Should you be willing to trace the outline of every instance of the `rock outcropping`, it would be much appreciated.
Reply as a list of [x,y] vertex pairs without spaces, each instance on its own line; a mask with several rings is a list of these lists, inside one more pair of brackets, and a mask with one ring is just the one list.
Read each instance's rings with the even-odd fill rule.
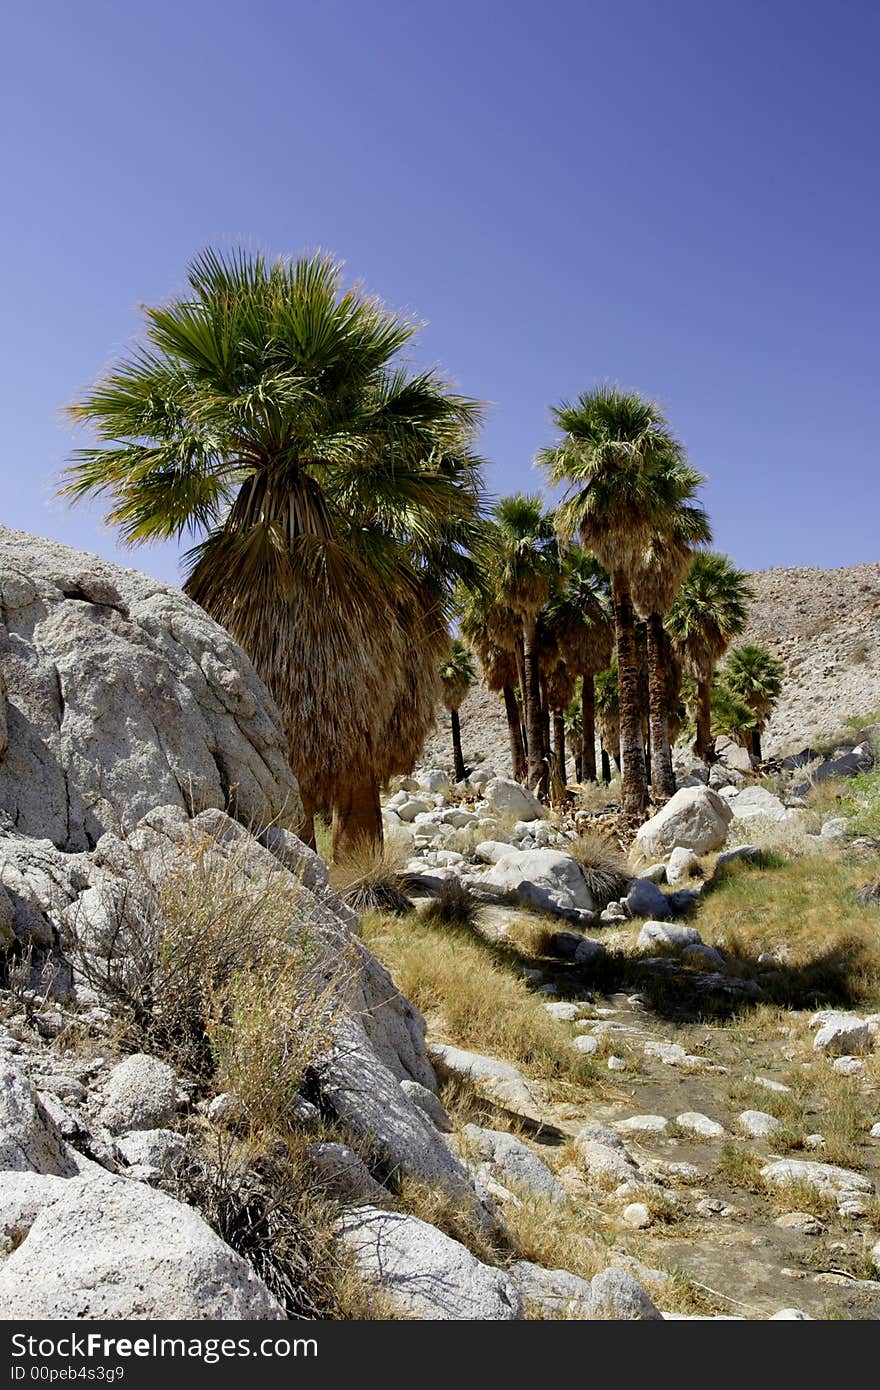
[[303,818],[298,788],[288,765],[279,715],[247,657],[223,629],[180,591],[143,575],[28,534],[0,528],[0,704],[6,744],[0,752],[0,806],[18,831],[71,852],[92,849],[104,832],[130,829],[155,806],[174,805],[192,814],[210,807],[230,809],[242,822],[296,828]]
[[[221,864],[233,855],[236,881],[264,891],[269,883],[291,904],[290,939],[308,931],[313,970],[336,998],[329,1012],[332,1044],[313,1065],[311,1105],[357,1141],[368,1140],[376,1188],[403,1173],[444,1188],[491,1216],[465,1165],[403,1083],[433,1093],[438,1083],[426,1047],[424,1021],[358,936],[359,921],[329,887],[326,867],[292,832],[303,814],[277,711],[249,661],[228,635],[182,594],[143,576],[36,538],[4,530],[0,534],[0,671],[6,742],[0,754],[0,983],[13,962],[30,961],[31,982],[69,1007],[81,989],[75,966],[105,947],[119,902],[158,901],[160,884],[200,853]],[[149,1318],[274,1318],[286,1315],[263,1281],[192,1209],[147,1186],[184,1143],[171,1129],[180,1099],[173,1069],[150,1055],[132,1055],[115,1067],[97,1096],[73,1077],[42,1076],[28,1049],[0,1029],[0,1243],[0,1299],[9,1316]],[[89,975],[84,1007],[110,1018],[99,982]]]

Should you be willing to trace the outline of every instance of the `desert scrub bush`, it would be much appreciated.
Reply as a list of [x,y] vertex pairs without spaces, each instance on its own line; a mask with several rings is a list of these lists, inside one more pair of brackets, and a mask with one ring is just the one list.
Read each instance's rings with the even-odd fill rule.
[[332,865],[330,871],[330,882],[345,902],[357,913],[376,909],[402,914],[410,912],[413,905],[405,890],[403,874],[408,857],[408,851],[404,840],[388,835],[380,845],[366,838],[357,842],[344,858]]
[[185,1164],[166,1183],[175,1196],[198,1209],[208,1223],[227,1244],[245,1258],[293,1319],[357,1320],[395,1317],[393,1309],[359,1278],[349,1252],[334,1237],[334,1226],[341,1208],[322,1191],[303,1145],[297,1148],[276,1142],[240,1143],[230,1135],[213,1131]]
[[481,906],[471,890],[461,879],[454,875],[442,881],[433,899],[422,908],[419,914],[420,920],[436,927],[443,927],[474,932],[478,929],[482,911]]
[[266,856],[258,873],[249,837],[223,842],[195,834],[155,866],[136,858],[129,879],[117,881],[103,894],[100,910],[86,923],[73,919],[74,955],[83,978],[117,1005],[132,1042],[148,1051],[167,1057],[177,1068],[234,1095],[237,1113],[255,1129],[271,1124],[283,1126],[304,1075],[330,1045],[335,1020],[346,996],[352,965],[345,952],[330,955],[317,938],[311,918],[312,901],[293,876]]
[[611,901],[624,896],[629,890],[632,880],[632,876],[622,855],[617,847],[596,831],[583,831],[569,847],[569,851],[581,868],[591,893],[596,901],[604,907]]
[[598,812],[619,803],[621,798],[621,782],[615,777],[607,786],[602,782],[578,784],[574,789],[574,797],[577,810],[588,812]]
[[588,1059],[574,1050],[569,1032],[546,1013],[541,996],[534,995],[519,972],[519,955],[475,934],[441,932],[415,914],[403,918],[373,912],[361,919],[364,940],[390,970],[398,988],[424,1012],[441,1015],[450,1040],[464,1047],[491,1052],[509,1060],[543,1078],[590,1082],[595,1070]]

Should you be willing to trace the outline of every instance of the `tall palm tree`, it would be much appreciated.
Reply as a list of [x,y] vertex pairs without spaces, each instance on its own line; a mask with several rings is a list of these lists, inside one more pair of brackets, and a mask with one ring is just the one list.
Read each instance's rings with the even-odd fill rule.
[[480,470],[469,444],[480,410],[432,373],[411,373],[399,359],[415,328],[358,289],[343,290],[340,265],[323,256],[273,262],[241,252],[226,258],[208,250],[192,263],[185,293],[161,308],[146,308],[146,341],[71,408],[73,416],[93,428],[99,442],[76,453],[64,486],[66,496],[109,495],[108,520],[131,545],[190,533],[198,542],[188,555],[186,588],[246,649],[279,705],[307,813],[306,837],[314,810],[333,811],[336,849],[364,835],[381,839],[378,786],[388,771],[416,754],[435,714],[449,593],[478,523]]
[[467,776],[462,751],[459,715],[458,711],[467,694],[476,681],[477,675],[471,651],[461,639],[456,638],[451,641],[449,649],[439,668],[443,702],[450,714],[455,777],[455,781],[463,781]]
[[595,700],[594,681],[597,673],[607,668],[612,654],[613,630],[609,606],[609,577],[594,557],[576,545],[568,548],[560,562],[559,576],[552,588],[546,611],[547,620],[555,632],[559,652],[575,678],[581,677],[581,778],[586,781],[596,781],[595,734]]
[[670,643],[662,620],[669,611],[688,568],[694,547],[711,541],[711,530],[706,512],[693,501],[697,489],[704,480],[701,474],[680,462],[671,467],[669,506],[661,528],[652,536],[632,574],[632,589],[635,607],[646,622],[651,756],[651,787],[655,801],[665,800],[676,791],[669,726],[669,691]]
[[489,587],[484,573],[477,583],[459,586],[456,595],[456,612],[461,633],[477,655],[487,689],[502,696],[508,727],[512,772],[516,781],[524,783],[527,774],[522,712],[517,691],[519,678],[518,661],[519,625],[512,611]]
[[553,483],[566,485],[566,497],[557,510],[557,526],[563,540],[577,534],[611,574],[619,677],[624,808],[631,814],[643,815],[648,801],[647,775],[640,703],[632,580],[653,537],[662,532],[676,495],[675,466],[681,463],[681,450],[658,406],[634,393],[604,385],[552,410],[562,439],[539,453],[537,461],[546,468]]
[[781,694],[785,665],[765,647],[758,644],[743,644],[732,649],[726,659],[722,673],[724,683],[731,692],[744,702],[754,717],[754,725],[750,732],[751,752],[759,761],[762,757],[761,738],[768,719]]
[[494,507],[494,554],[492,580],[507,605],[517,616],[521,627],[523,658],[522,690],[527,738],[527,783],[533,790],[546,791],[548,770],[544,760],[544,741],[538,642],[538,617],[549,593],[551,579],[557,564],[557,551],[553,518],[540,495],[519,493],[502,499]]
[[612,759],[617,770],[621,768],[621,735],[619,689],[617,661],[615,657],[605,671],[598,673],[595,679],[595,707],[602,748],[602,769],[603,781],[610,782],[612,776],[610,763]]
[[700,758],[710,759],[712,754],[711,711],[711,688],[715,668],[732,640],[743,631],[747,620],[749,602],[753,595],[746,574],[736,568],[726,555],[698,550],[692,558],[688,572],[678,592],[667,620],[667,628],[685,667],[697,685],[696,736],[692,751]]

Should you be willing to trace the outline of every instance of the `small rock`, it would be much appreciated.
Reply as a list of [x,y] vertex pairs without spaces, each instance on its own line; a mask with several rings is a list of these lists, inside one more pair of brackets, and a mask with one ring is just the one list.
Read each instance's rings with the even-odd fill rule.
[[402,1089],[409,1098],[428,1118],[441,1132],[450,1133],[454,1128],[451,1120],[439,1097],[420,1083],[406,1078],[400,1084]]
[[171,1067],[154,1057],[144,1054],[131,1054],[111,1070],[107,1085],[106,1099],[99,1118],[113,1134],[137,1129],[152,1129],[164,1127],[177,1111],[177,1080]]
[[669,1121],[661,1115],[647,1114],[633,1116],[623,1120],[615,1122],[613,1128],[621,1135],[635,1134],[663,1134],[668,1128]]
[[823,1234],[825,1228],[822,1222],[812,1214],[799,1211],[793,1211],[782,1214],[776,1220],[774,1224],[781,1228],[794,1230],[805,1235],[818,1236]]
[[784,1159],[771,1162],[762,1168],[761,1175],[764,1181],[776,1186],[781,1186],[796,1182],[804,1182],[822,1191],[833,1193],[862,1193],[873,1194],[873,1183],[861,1174],[838,1166],[814,1161]]
[[868,1051],[871,1045],[871,1037],[868,1024],[860,1018],[843,1014],[826,1015],[814,1039],[814,1050],[837,1056],[850,1056]]
[[781,1130],[782,1126],[778,1119],[767,1113],[756,1110],[746,1110],[738,1115],[737,1122],[742,1131],[753,1138],[765,1139],[770,1138]]
[[610,1071],[622,1071],[626,1069],[626,1060],[616,1055],[610,1055],[607,1060],[607,1069]]
[[565,1022],[570,1022],[578,1019],[583,1012],[583,1006],[575,1003],[559,1001],[544,1004],[544,1009],[555,1019]]
[[647,1206],[639,1202],[629,1203],[622,1213],[622,1218],[625,1224],[633,1229],[639,1230],[648,1228],[652,1223],[652,1216]]
[[862,1071],[865,1064],[862,1058],[846,1055],[835,1058],[832,1064],[832,1070],[837,1073],[843,1075],[854,1075]]
[[586,1055],[594,1055],[599,1051],[601,1044],[601,1039],[591,1034],[582,1034],[574,1039],[573,1044],[574,1048],[580,1053]]
[[679,952],[688,946],[702,944],[700,935],[696,928],[652,920],[644,924],[637,939],[637,948],[641,950],[651,950],[655,952],[658,948]]
[[628,912],[633,917],[659,919],[671,916],[671,911],[666,897],[652,879],[638,878],[634,882],[625,900]]
[[698,857],[691,849],[683,847],[676,847],[670,854],[666,867],[666,880],[672,886],[676,886],[690,878],[703,878],[703,871]]
[[724,1127],[700,1112],[684,1112],[677,1116],[675,1121],[676,1125],[687,1133],[701,1138],[714,1140],[723,1138],[725,1134]]
[[590,1318],[614,1320],[662,1320],[662,1315],[639,1283],[625,1269],[609,1268],[594,1277],[591,1283]]

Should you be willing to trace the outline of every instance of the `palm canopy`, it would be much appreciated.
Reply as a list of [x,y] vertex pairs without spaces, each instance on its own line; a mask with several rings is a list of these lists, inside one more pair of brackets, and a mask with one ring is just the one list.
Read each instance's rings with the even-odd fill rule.
[[468,692],[477,680],[477,673],[472,654],[468,646],[458,637],[451,641],[449,649],[438,668],[441,684],[444,704],[451,710],[459,708]]
[[437,374],[408,372],[398,356],[417,329],[358,288],[343,290],[341,266],[326,255],[272,262],[240,252],[225,258],[208,250],[190,266],[187,292],[161,308],[145,308],[146,341],[70,409],[75,418],[91,427],[98,442],[75,453],[63,488],[67,497],[108,496],[107,519],[130,544],[189,534],[198,541],[187,557],[187,591],[231,631],[249,653],[280,706],[287,729],[290,754],[307,802],[327,807],[355,764],[377,776],[409,769],[394,765],[420,745],[436,706],[438,659],[447,639],[445,612],[454,579],[468,573],[470,548],[480,534],[480,463],[470,445],[479,405],[454,393]]
[[663,528],[670,504],[682,490],[678,470],[686,468],[681,448],[658,406],[635,393],[605,385],[584,393],[572,403],[564,402],[551,412],[562,439],[539,452],[535,461],[547,471],[553,484],[565,484],[565,496],[556,511],[557,525],[563,539],[579,534],[585,546],[593,551],[606,568],[632,570],[654,534]]
[[748,614],[748,604],[752,594],[746,574],[735,567],[729,557],[715,552],[699,551],[694,554],[687,574],[680,588],[667,621],[668,630],[687,668],[697,681],[709,681],[715,666],[732,639],[744,630]]
[[571,669],[573,676],[597,672],[606,668],[611,658],[613,638],[608,574],[595,558],[579,546],[572,546],[560,557],[558,571],[552,584],[543,617],[547,628],[554,635],[560,656]]
[[509,606],[522,617],[535,617],[547,598],[557,563],[557,548],[553,514],[548,510],[540,494],[517,493],[499,500],[492,511],[491,557],[490,562],[491,579]]
[[701,473],[680,461],[673,461],[663,479],[666,492],[665,511],[661,523],[651,535],[638,557],[631,574],[631,585],[634,602],[641,616],[645,617],[654,612],[664,615],[671,608],[695,548],[710,543],[712,538],[711,526],[705,509],[695,501],[696,491],[705,480]]
[[758,644],[742,644],[732,649],[726,659],[722,673],[723,682],[751,711],[758,726],[761,730],[781,694],[784,671],[784,664],[766,648]]

